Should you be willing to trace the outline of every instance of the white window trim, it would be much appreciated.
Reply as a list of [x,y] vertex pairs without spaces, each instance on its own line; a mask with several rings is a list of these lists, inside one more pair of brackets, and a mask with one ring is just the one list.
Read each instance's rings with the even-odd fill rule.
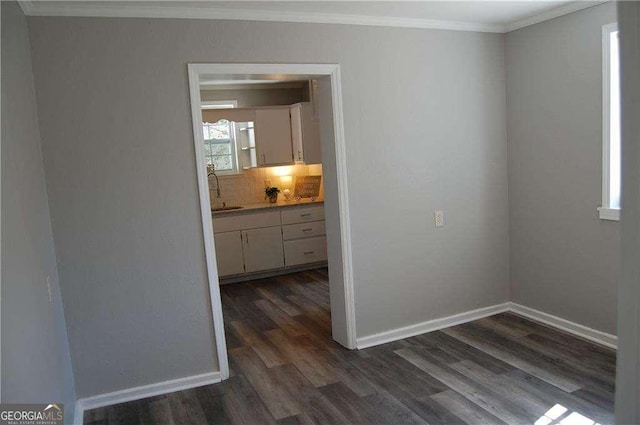
[[599,218],[605,220],[620,221],[620,208],[611,208],[610,195],[610,91],[610,38],[612,33],[618,31],[618,23],[610,23],[602,27],[602,106],[603,122],[602,145],[602,206],[598,208]]
[[[236,140],[237,136],[236,132],[235,123],[231,122],[231,130],[233,137],[231,144],[231,152],[234,168],[231,170],[217,170],[216,174],[221,177],[241,174],[243,170],[239,163],[239,159],[237,151]],[[212,101],[201,101],[201,109],[214,109],[237,108],[238,104],[237,100],[214,100]]]
[[237,108],[238,104],[237,100],[217,100],[215,101],[201,101],[201,109],[224,109],[230,106],[233,108]]

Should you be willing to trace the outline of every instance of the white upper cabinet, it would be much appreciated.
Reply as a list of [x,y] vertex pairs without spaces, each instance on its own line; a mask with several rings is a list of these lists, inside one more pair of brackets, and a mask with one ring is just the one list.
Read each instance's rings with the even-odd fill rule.
[[256,166],[263,167],[298,164],[322,164],[322,157],[320,133],[320,122],[314,117],[313,106],[309,101],[287,106],[259,107],[251,108],[217,109],[203,111],[203,121],[214,123],[222,119],[236,122],[239,135],[236,143],[242,162],[242,168],[251,168]]
[[266,166],[289,165],[294,162],[293,155],[290,109],[289,107],[276,107],[272,108],[260,108],[255,110],[255,139],[258,164],[261,167]]
[[320,123],[313,115],[313,107],[311,103],[306,102],[291,105],[291,119],[292,139],[294,159],[296,163],[313,164],[318,164],[322,162],[322,157],[320,133]]

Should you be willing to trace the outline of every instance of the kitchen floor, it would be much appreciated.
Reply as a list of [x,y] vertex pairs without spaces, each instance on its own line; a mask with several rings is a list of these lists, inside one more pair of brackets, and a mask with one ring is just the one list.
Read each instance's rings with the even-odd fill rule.
[[363,350],[348,351],[330,339],[331,330],[327,268],[254,281],[225,285],[221,289],[232,377],[225,382],[85,412],[84,424],[447,424],[612,424],[616,352],[508,313],[501,314],[462,325]]

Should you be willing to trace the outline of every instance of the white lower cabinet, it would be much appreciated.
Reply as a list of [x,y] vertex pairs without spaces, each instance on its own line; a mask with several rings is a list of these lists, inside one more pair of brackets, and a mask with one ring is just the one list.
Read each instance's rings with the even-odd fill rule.
[[218,275],[223,278],[232,276],[236,279],[257,272],[284,269],[290,267],[327,261],[324,213],[323,206],[293,208],[266,212],[213,217],[213,223]]
[[284,262],[281,225],[276,227],[261,228],[248,230],[242,232],[244,259],[245,272],[250,273],[265,270],[275,269],[284,267]]
[[[327,261],[327,253],[325,232],[324,210],[317,207],[313,207],[284,212],[282,212],[283,230],[283,238],[285,261],[286,267],[297,266],[305,264],[323,262]],[[307,221],[314,219],[318,221]]]
[[286,225],[282,225],[283,235],[283,239],[284,241],[309,237],[325,235],[325,224],[324,220],[307,223],[305,223]]
[[270,211],[268,212],[234,215],[227,215],[213,218],[214,237],[216,249],[216,256],[218,267],[218,275],[222,277],[235,276],[253,272],[280,268],[284,267],[280,211]]
[[317,221],[324,221],[324,207],[312,206],[314,207],[307,207],[284,210],[281,212],[282,220],[282,224],[286,225],[310,222]]
[[232,231],[215,234],[216,257],[219,277],[244,273],[245,271],[243,256],[242,235],[240,231]]
[[284,241],[284,249],[287,267],[311,263],[322,262],[327,261],[326,237],[314,237],[289,241]]

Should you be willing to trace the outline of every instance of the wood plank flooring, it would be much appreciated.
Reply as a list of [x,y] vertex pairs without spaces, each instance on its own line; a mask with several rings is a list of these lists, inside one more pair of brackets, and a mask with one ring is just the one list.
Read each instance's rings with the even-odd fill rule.
[[320,269],[249,282],[224,285],[221,290],[232,378],[222,383],[84,412],[84,423],[93,425],[130,424],[427,424],[502,424],[567,423],[568,419],[592,421],[571,423],[613,424],[615,352],[514,315],[506,313],[454,327],[359,351],[349,351],[332,341],[327,270]]

